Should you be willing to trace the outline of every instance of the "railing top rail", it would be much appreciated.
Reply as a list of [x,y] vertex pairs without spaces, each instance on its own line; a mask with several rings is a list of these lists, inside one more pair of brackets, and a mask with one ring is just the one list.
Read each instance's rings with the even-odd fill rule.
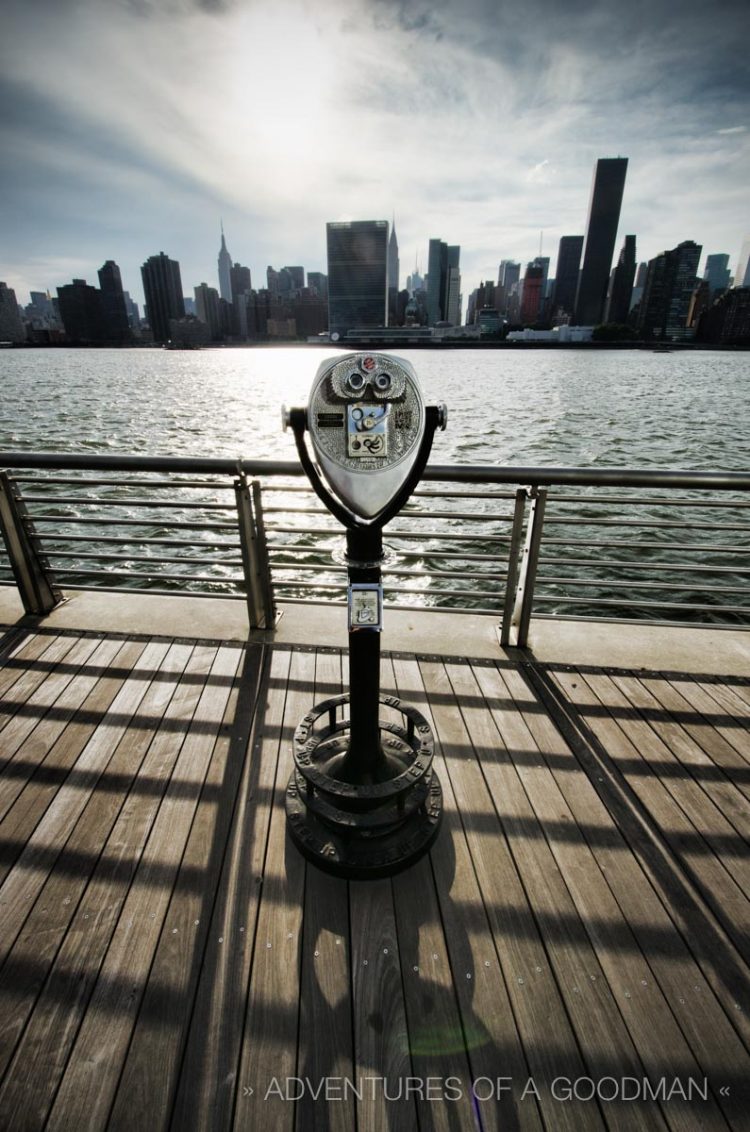
[[[491,464],[430,464],[423,474],[423,480],[449,482],[522,485],[526,486],[637,487],[723,491],[750,491],[750,471],[717,471],[654,469],[502,466]],[[11,452],[0,452],[0,469],[62,469],[86,471],[130,471],[184,474],[246,475],[257,476],[301,476],[305,473],[297,461],[211,457],[146,456],[126,454],[102,453]]]

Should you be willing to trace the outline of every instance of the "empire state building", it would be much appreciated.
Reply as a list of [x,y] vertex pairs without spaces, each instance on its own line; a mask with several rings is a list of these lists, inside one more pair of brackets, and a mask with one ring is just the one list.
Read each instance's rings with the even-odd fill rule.
[[218,257],[218,273],[220,297],[229,303],[233,302],[232,301],[231,272],[232,264],[231,256],[227,249],[222,224],[221,231],[221,246]]

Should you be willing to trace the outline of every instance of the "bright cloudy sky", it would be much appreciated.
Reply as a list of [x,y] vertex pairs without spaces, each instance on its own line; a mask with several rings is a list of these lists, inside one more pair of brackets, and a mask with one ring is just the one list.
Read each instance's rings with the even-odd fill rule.
[[689,238],[703,245],[703,252],[727,252],[734,270],[743,238],[750,229],[750,4],[742,0],[329,0],[3,0],[0,16],[0,275],[26,304],[29,289],[53,289],[75,276],[96,284],[96,271],[107,258],[119,262],[125,287],[141,300],[140,263],[162,250],[180,262],[185,295],[201,280],[216,286],[220,220],[233,258],[251,267],[254,287],[265,286],[265,267],[292,264],[326,272],[325,223],[330,220],[396,218],[403,284],[417,257],[424,272],[431,236],[460,246],[463,297],[485,278],[495,278],[502,257],[527,261],[539,252],[540,235],[554,271],[559,236],[584,232],[594,163],[599,156],[628,156],[629,164],[618,241],[633,231],[640,261]]

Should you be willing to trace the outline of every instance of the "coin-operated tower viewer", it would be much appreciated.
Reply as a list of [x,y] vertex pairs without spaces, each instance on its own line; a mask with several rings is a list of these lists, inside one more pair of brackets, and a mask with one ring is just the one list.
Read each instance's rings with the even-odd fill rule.
[[400,511],[418,483],[428,459],[436,430],[446,428],[446,406],[426,406],[415,372],[407,360],[383,354],[348,354],[323,361],[314,379],[307,407],[283,410],[284,426],[292,428],[301,462],[317,495],[346,529],[346,558],[348,571],[349,693],[318,704],[301,720],[294,737],[294,769],[287,788],[287,820],[292,840],[308,859],[333,874],[357,879],[390,875],[416,861],[435,841],[442,813],[442,792],[433,765],[434,737],[423,714],[394,697],[380,695],[380,636],[383,618],[381,571],[383,560],[383,527]]

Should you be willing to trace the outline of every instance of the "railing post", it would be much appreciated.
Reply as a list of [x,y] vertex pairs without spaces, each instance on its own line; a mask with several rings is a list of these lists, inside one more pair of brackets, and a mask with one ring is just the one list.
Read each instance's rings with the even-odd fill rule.
[[243,472],[235,481],[235,493],[250,629],[273,628],[275,623],[275,608],[270,578],[270,572],[264,525],[259,481],[255,480],[250,483]]
[[519,557],[523,532],[527,492],[525,488],[518,488],[516,492],[514,512],[511,533],[510,546],[508,554],[505,597],[501,628],[500,642],[502,647],[506,647],[511,644],[511,633],[518,581],[519,571]]
[[546,488],[533,488],[528,491],[531,500],[530,511],[511,621],[511,632],[509,643],[521,648],[526,647],[527,643],[543,527],[547,493]]
[[22,500],[15,494],[12,483],[6,472],[0,472],[0,528],[26,614],[41,615],[48,613],[63,600],[62,595],[52,578],[46,561],[39,556],[30,535],[33,530]]

